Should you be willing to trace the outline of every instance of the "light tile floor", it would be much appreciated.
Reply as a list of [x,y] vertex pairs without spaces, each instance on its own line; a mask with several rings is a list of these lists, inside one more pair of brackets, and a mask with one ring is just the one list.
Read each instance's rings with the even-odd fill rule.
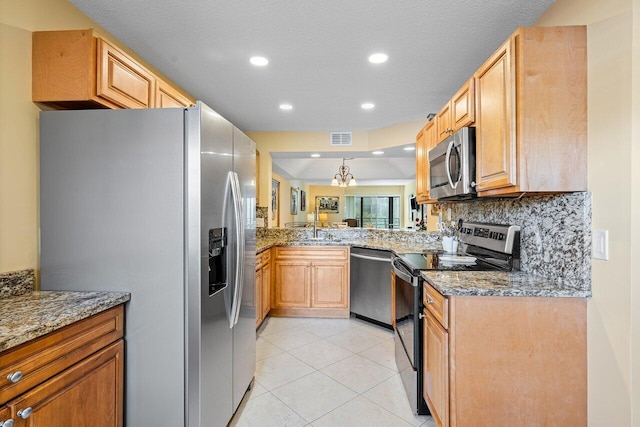
[[395,365],[393,332],[357,319],[273,318],[269,317],[257,332],[257,366],[254,386],[245,398],[230,425],[240,427],[248,426],[271,427],[297,426],[328,427],[377,427],[413,426],[436,427],[430,416],[415,416],[412,412]]

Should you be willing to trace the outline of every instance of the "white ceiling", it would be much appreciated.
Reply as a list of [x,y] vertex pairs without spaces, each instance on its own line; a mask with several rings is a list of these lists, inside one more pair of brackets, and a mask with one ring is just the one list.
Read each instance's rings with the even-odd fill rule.
[[[69,0],[76,6],[188,92],[200,99],[245,131],[349,131],[370,130],[425,117],[431,112],[436,112],[496,48],[519,26],[530,26],[552,4],[553,0],[285,0],[108,0]],[[367,61],[369,55],[377,52],[388,53],[389,61],[375,66]],[[250,65],[249,58],[255,55],[266,56],[270,62],[264,69]],[[404,171],[403,160],[388,161],[388,169],[397,168]],[[377,107],[365,112],[359,105],[372,101]],[[277,107],[284,102],[294,105],[292,111],[282,111]],[[321,162],[308,166],[305,170],[320,168]],[[375,167],[379,175],[387,169]]]

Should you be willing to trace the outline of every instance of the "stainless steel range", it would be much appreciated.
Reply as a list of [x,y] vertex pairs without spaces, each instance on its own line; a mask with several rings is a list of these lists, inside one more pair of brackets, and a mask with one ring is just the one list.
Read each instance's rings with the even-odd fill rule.
[[412,408],[416,414],[430,414],[423,397],[422,386],[422,338],[423,334],[421,317],[423,308],[422,301],[423,281],[419,272],[427,270],[452,271],[508,271],[520,269],[520,226],[473,222],[462,222],[459,228],[460,249],[453,255],[440,250],[396,255],[392,258],[392,268],[396,275],[395,298],[395,360]]

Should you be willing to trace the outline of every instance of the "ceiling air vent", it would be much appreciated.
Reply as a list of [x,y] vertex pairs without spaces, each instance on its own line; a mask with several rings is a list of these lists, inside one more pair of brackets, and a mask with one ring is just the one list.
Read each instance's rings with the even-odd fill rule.
[[331,132],[330,137],[330,146],[352,146],[352,132]]

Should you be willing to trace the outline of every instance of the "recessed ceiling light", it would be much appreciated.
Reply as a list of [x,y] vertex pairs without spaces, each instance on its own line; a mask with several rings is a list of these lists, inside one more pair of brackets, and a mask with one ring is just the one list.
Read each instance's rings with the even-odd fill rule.
[[384,154],[384,151],[373,151],[372,154],[375,155],[380,155]]
[[312,154],[311,153],[311,157],[316,158],[320,157],[320,154],[316,153]]
[[377,53],[370,55],[368,59],[369,61],[370,62],[374,64],[378,64],[386,62],[388,60],[388,56],[386,54],[382,53]]
[[366,110],[373,109],[375,106],[375,104],[371,103],[363,103],[362,105],[361,103],[361,108]]
[[410,146],[402,148],[406,151],[414,151],[416,149],[415,146]]
[[267,58],[259,56],[255,56],[250,58],[250,63],[256,66],[266,66],[269,62]]
[[279,107],[280,109],[285,110],[292,110],[293,108],[294,107],[290,104],[281,104]]

